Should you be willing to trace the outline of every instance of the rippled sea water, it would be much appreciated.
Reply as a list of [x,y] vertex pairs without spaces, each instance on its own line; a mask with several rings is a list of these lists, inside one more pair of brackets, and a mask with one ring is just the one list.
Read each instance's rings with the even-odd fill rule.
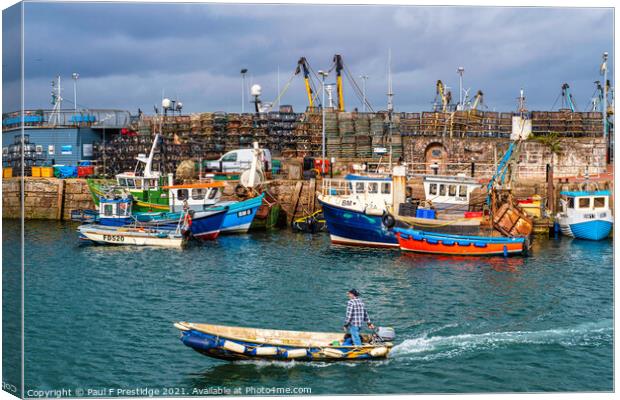
[[[611,241],[589,242],[566,239],[535,241],[532,255],[526,258],[475,258],[416,255],[390,250],[366,250],[331,246],[327,234],[313,236],[282,231],[223,237],[213,242],[183,250],[78,245],[75,223],[26,222],[25,309],[25,390],[131,388],[174,388],[174,394],[189,395],[219,388],[271,387],[310,388],[313,394],[603,391],[613,391],[613,254]],[[258,362],[230,363],[204,357],[182,344],[173,323],[178,320],[297,330],[340,331],[346,305],[346,290],[357,287],[377,325],[393,326],[397,333],[396,346],[388,360],[368,363],[292,363]],[[4,276],[19,267],[18,222],[5,220],[3,230]],[[4,300],[18,298],[19,286],[5,285]]]

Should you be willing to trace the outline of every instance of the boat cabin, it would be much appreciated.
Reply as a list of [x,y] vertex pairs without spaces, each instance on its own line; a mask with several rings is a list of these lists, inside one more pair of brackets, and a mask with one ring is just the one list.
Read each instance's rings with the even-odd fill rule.
[[434,208],[450,213],[461,213],[469,210],[471,194],[476,188],[480,188],[481,184],[476,180],[472,178],[460,175],[454,176],[430,175],[424,177],[423,182],[426,200],[431,202]]
[[133,221],[132,214],[132,204],[133,200],[131,196],[119,197],[111,198],[101,197],[99,203],[99,223],[103,225],[114,226],[122,226],[130,223]]
[[564,191],[560,192],[561,198],[560,200],[561,212],[562,213],[568,216],[580,214],[585,218],[593,219],[598,218],[606,218],[610,212],[609,203],[611,192],[606,190],[601,191]]
[[203,211],[219,202],[222,194],[225,183],[219,181],[217,182],[192,184],[180,185],[164,186],[163,189],[168,189],[169,197],[170,212],[178,212],[182,211],[186,208],[196,211]]
[[155,190],[159,189],[160,185],[160,177],[158,173],[153,175],[154,176],[146,177],[140,176],[130,172],[120,174],[116,175],[117,185],[123,188],[130,190]]
[[392,179],[388,177],[378,177],[354,175],[348,175],[344,178],[347,182],[347,191],[349,195],[353,195],[371,200],[375,200],[387,204],[391,204],[393,199],[392,194]]

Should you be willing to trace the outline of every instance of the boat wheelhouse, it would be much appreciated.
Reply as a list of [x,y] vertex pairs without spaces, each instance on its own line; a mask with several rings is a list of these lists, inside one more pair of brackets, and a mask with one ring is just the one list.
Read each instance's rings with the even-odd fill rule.
[[434,175],[426,175],[423,182],[426,200],[430,202],[435,209],[447,214],[463,214],[463,212],[469,211],[470,205],[471,195],[474,190],[481,187],[481,184],[475,179],[461,175],[454,176]]
[[162,188],[168,190],[170,212],[178,212],[187,209],[197,211],[203,211],[219,202],[225,183],[217,182],[166,186]]
[[123,226],[133,222],[132,211],[132,205],[133,199],[129,196],[121,197],[109,198],[101,197],[99,204],[99,216],[98,221],[101,225],[112,226]]
[[575,238],[591,240],[601,240],[607,238],[611,231],[613,224],[613,218],[610,206],[610,200],[611,192],[607,190],[601,191],[563,191],[559,193],[561,197],[560,202],[561,211],[557,215],[557,221],[563,234]]

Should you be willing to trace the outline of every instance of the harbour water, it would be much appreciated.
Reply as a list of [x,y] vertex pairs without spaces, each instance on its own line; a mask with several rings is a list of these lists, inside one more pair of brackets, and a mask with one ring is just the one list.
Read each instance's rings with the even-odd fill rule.
[[[407,254],[394,250],[366,250],[331,246],[327,234],[312,236],[281,231],[222,237],[212,242],[182,250],[151,248],[78,246],[75,223],[26,221],[25,310],[25,389],[30,390],[97,390],[151,388],[168,395],[190,395],[243,388],[243,392],[265,388],[310,388],[312,394],[603,391],[613,391],[613,254],[611,241],[589,242],[566,239],[537,241],[529,258],[460,258]],[[375,324],[396,328],[396,347],[388,360],[378,362],[318,364],[265,362],[229,363],[207,358],[182,345],[172,324],[177,320],[297,330],[340,331],[346,305],[346,291],[354,286],[361,292]],[[19,222],[3,220],[4,275],[19,269]],[[18,286],[5,285],[5,299],[19,299]]]

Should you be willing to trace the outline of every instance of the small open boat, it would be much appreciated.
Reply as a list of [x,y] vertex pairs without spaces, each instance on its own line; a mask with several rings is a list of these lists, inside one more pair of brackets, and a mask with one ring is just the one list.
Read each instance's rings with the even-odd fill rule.
[[183,322],[178,322],[173,325],[181,331],[181,340],[185,345],[206,356],[229,361],[257,359],[289,361],[293,360],[304,361],[334,361],[373,360],[386,358],[393,346],[394,331],[390,328],[379,328],[375,335],[362,335],[362,346],[352,346],[342,345],[344,333],[308,332],[250,328]]
[[529,240],[525,237],[505,237],[483,236],[473,236],[453,235],[422,231],[410,229],[397,228],[393,228],[401,249],[407,251],[438,254],[453,255],[475,256],[488,255],[502,255],[507,256],[513,254],[525,255],[529,249]]
[[187,237],[178,230],[174,230],[156,229],[144,227],[121,227],[105,226],[96,224],[80,225],[77,229],[79,233],[80,240],[88,241],[99,244],[129,245],[142,246],[181,247],[186,243]]

